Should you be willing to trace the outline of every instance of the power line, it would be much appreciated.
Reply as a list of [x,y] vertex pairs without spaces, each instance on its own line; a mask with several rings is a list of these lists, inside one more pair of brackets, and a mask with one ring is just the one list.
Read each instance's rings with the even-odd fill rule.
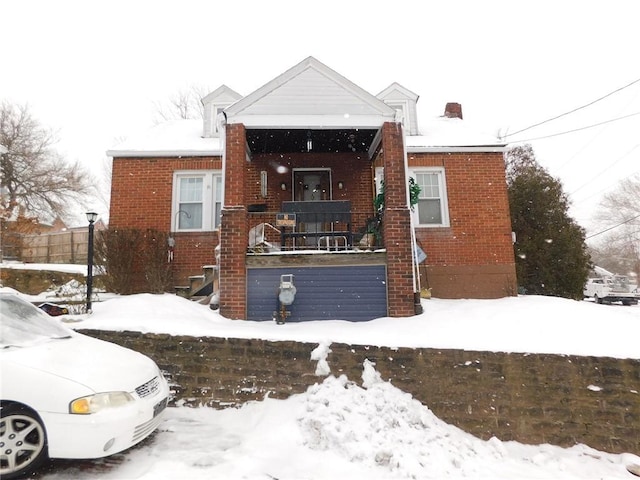
[[589,236],[585,237],[585,240],[589,239],[604,233],[627,223],[638,218],[640,218],[640,214],[628,219],[616,225],[610,227],[604,230]]
[[591,125],[570,130],[558,133],[532,138],[521,140],[517,140],[513,143],[521,143],[550,138],[592,128],[609,123],[617,121],[626,119],[640,114],[640,112],[636,112],[631,114],[597,123]]
[[640,78],[639,78],[626,85],[615,90],[597,99],[586,104],[561,114],[538,123],[532,125],[525,128],[509,134],[504,135],[503,138],[515,135],[552,121],[560,118],[588,107],[602,100],[639,82],[640,82]]
[[[584,201],[589,199],[603,192],[611,189],[611,188],[619,185],[622,179],[618,179],[606,186],[597,191],[596,191],[585,197],[579,199],[579,201]],[[640,169],[636,171],[631,173],[626,176],[631,179],[636,174],[640,173]],[[587,184],[581,186],[573,192],[567,193],[570,197],[584,186]],[[591,183],[593,179],[586,183]],[[572,201],[576,201],[575,199]],[[599,177],[600,173],[598,176]]]
[[637,148],[640,146],[640,144],[636,144],[636,145],[612,163],[606,166],[606,168],[599,173],[590,180],[583,184],[579,187],[572,191],[569,195],[572,195],[576,193],[584,187],[600,177],[601,175],[609,170],[616,164],[622,160],[630,154]]
[[[559,166],[556,170],[559,171],[563,169],[566,165],[570,163],[583,151],[587,148],[587,146],[594,142],[598,136],[602,134],[608,127],[608,125],[602,127],[598,132],[591,136],[585,144],[573,155]],[[631,101],[630,104],[634,102],[640,95],[640,90],[638,90]],[[627,107],[628,105],[621,108],[617,115],[621,115]]]

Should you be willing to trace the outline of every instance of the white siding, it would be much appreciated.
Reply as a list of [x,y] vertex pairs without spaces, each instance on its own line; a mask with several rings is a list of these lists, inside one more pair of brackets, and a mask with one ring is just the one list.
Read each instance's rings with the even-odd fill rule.
[[307,69],[299,75],[280,86],[242,111],[242,115],[305,115],[309,114],[318,115],[379,115],[381,111],[356,96],[345,87],[328,78],[320,72],[313,69]]

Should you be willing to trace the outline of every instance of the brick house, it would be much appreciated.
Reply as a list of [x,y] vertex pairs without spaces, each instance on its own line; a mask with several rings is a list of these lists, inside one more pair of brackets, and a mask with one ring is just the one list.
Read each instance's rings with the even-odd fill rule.
[[[286,320],[335,319],[365,320],[388,315],[394,317],[415,315],[420,289],[430,288],[434,298],[496,298],[516,294],[516,277],[503,154],[505,146],[496,139],[470,130],[463,121],[461,105],[448,103],[443,116],[417,128],[417,95],[396,82],[374,97],[311,56],[245,97],[223,85],[203,99],[205,119],[173,121],[157,126],[143,136],[128,140],[106,153],[113,158],[110,228],[139,227],[170,231],[175,241],[172,260],[176,285],[217,261],[221,313],[228,318],[262,320],[279,317]],[[296,291],[292,303],[279,301],[279,288],[291,274]],[[383,184],[384,202],[381,225],[376,220],[373,201]],[[416,205],[409,209],[409,177],[421,188]]]

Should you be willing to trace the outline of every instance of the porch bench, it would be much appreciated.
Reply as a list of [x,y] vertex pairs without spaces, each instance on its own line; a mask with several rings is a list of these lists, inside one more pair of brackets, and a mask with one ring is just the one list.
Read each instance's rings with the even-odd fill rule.
[[296,215],[296,227],[281,227],[281,245],[284,249],[289,238],[294,240],[302,238],[313,239],[312,245],[317,246],[322,237],[346,237],[347,248],[353,244],[353,235],[351,229],[351,201],[288,201],[282,203],[282,212]]

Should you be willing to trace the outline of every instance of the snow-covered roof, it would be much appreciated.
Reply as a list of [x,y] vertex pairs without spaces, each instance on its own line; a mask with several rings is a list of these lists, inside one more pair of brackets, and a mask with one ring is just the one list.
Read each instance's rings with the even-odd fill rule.
[[[202,138],[202,120],[176,120],[158,125],[138,135],[134,135],[106,152],[108,156],[117,157],[189,156],[199,156],[222,155],[222,141],[218,138]],[[466,121],[455,118],[438,117],[422,123],[421,135],[405,136],[406,150],[411,153],[428,152],[461,152],[465,151],[502,152],[506,146],[497,137],[468,125]]]
[[[378,99],[311,56],[301,62],[245,97],[234,101],[240,95],[224,85],[204,98],[209,102],[226,95],[225,100],[233,103],[224,110],[228,124],[241,123],[251,129],[341,129],[358,128],[379,129],[385,121],[396,121],[397,109],[384,102],[407,101],[412,107],[403,114],[409,115],[406,142],[407,152],[441,152],[463,151],[502,152],[505,145],[496,136],[483,133],[459,118],[438,117],[422,125],[418,136],[415,111],[416,94],[396,83],[381,92]],[[106,152],[113,157],[190,156],[222,155],[222,141],[215,135],[203,134],[203,120],[178,120],[159,125],[139,135],[133,136]],[[209,132],[207,121],[212,125],[214,111],[205,113],[204,132]]]
[[442,152],[465,151],[500,152],[504,151],[505,143],[499,140],[496,135],[485,132],[461,119],[457,118],[437,117],[426,122],[422,122],[419,135],[405,137],[406,148],[408,152]]
[[146,131],[131,137],[107,151],[107,155],[113,157],[142,157],[165,156],[209,156],[222,154],[221,140],[217,138],[203,138],[202,133],[202,120],[176,120],[160,124]]

